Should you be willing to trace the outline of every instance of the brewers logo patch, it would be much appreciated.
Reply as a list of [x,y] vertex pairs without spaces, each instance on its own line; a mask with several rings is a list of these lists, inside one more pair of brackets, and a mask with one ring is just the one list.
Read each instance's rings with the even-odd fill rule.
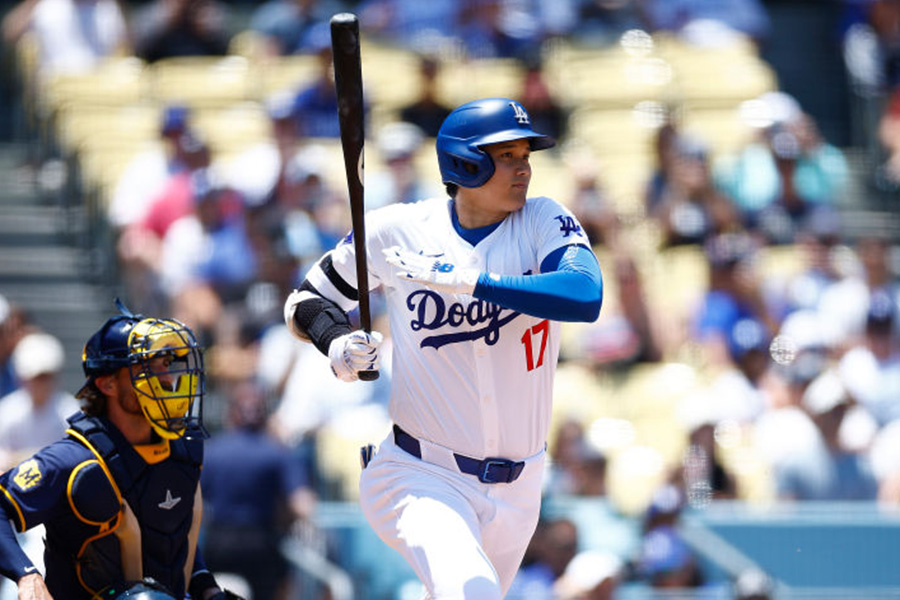
[[30,459],[20,464],[13,479],[14,483],[22,490],[25,491],[36,486],[40,483],[42,476],[38,463],[35,459]]

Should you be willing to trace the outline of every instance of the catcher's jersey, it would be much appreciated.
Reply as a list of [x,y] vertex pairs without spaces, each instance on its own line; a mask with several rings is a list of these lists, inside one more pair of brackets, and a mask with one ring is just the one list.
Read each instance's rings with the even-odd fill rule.
[[[452,202],[445,198],[388,206],[366,214],[369,286],[384,288],[393,346],[390,412],[392,419],[410,434],[472,457],[500,457],[519,460],[543,450],[551,418],[552,389],[560,342],[560,324],[519,313],[469,295],[444,294],[398,276],[397,269],[385,262],[382,249],[396,245],[455,265],[503,275],[539,274],[541,261],[558,248],[573,244],[590,245],[576,219],[566,208],[546,197],[530,198],[522,209],[509,215],[495,230],[473,247],[456,233],[451,218]],[[356,288],[355,251],[350,235],[330,253],[334,269],[348,283]],[[316,266],[306,278],[321,293],[348,311],[355,304],[329,282],[323,270]]]

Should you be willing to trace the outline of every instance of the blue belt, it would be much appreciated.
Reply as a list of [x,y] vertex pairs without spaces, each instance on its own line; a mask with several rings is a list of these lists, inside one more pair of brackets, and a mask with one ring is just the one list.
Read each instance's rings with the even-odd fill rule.
[[[521,474],[525,465],[524,461],[513,461],[501,458],[486,458],[482,460],[468,457],[454,453],[453,455],[460,472],[475,476],[483,483],[489,484],[514,482]],[[394,424],[393,429],[395,442],[401,449],[417,458],[422,459],[420,442],[414,437],[402,430],[398,425]]]

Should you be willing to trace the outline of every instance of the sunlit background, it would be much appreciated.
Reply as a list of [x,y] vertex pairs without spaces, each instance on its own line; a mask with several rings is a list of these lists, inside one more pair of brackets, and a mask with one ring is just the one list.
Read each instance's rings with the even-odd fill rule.
[[[19,396],[0,399],[0,468],[6,469],[47,441],[27,436],[27,396],[71,395],[82,384],[81,345],[114,311],[115,296],[139,313],[183,319],[206,346],[207,386],[203,415],[213,443],[241,420],[262,423],[306,483],[262,500],[288,506],[278,524],[289,569],[281,599],[398,600],[421,598],[421,587],[408,567],[370,532],[356,506],[360,446],[386,437],[390,358],[378,382],[345,384],[332,377],[327,358],[290,337],[282,322],[282,302],[313,262],[349,230],[345,177],[330,83],[328,18],[343,9],[360,14],[367,119],[366,198],[369,208],[443,194],[434,151],[434,126],[447,109],[486,95],[516,98],[530,111],[535,128],[559,137],[556,149],[534,154],[531,194],[551,196],[573,210],[588,233],[603,266],[606,300],[597,323],[565,326],[557,379],[542,522],[510,599],[678,598],[900,598],[900,328],[900,260],[896,203],[900,184],[900,2],[893,0],[418,0],[220,2],[209,1],[5,0],[0,78],[0,392]],[[376,326],[390,337],[377,289],[372,298]],[[222,579],[251,598],[246,576]],[[16,597],[7,583],[0,597]]]

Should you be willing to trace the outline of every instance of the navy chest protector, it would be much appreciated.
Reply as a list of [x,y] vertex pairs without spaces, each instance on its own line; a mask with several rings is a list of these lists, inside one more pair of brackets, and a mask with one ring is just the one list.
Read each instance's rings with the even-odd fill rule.
[[[75,516],[86,525],[97,527],[96,534],[86,539],[75,556],[77,581],[91,594],[115,582],[153,577],[178,597],[183,597],[191,573],[202,511],[199,482],[203,448],[201,439],[185,438],[169,441],[168,456],[158,462],[145,460],[118,431],[104,420],[80,414],[70,419],[67,434],[87,447],[96,457],[78,465],[71,473],[67,490],[70,506]],[[54,551],[52,540],[48,539],[47,552],[51,556]]]

